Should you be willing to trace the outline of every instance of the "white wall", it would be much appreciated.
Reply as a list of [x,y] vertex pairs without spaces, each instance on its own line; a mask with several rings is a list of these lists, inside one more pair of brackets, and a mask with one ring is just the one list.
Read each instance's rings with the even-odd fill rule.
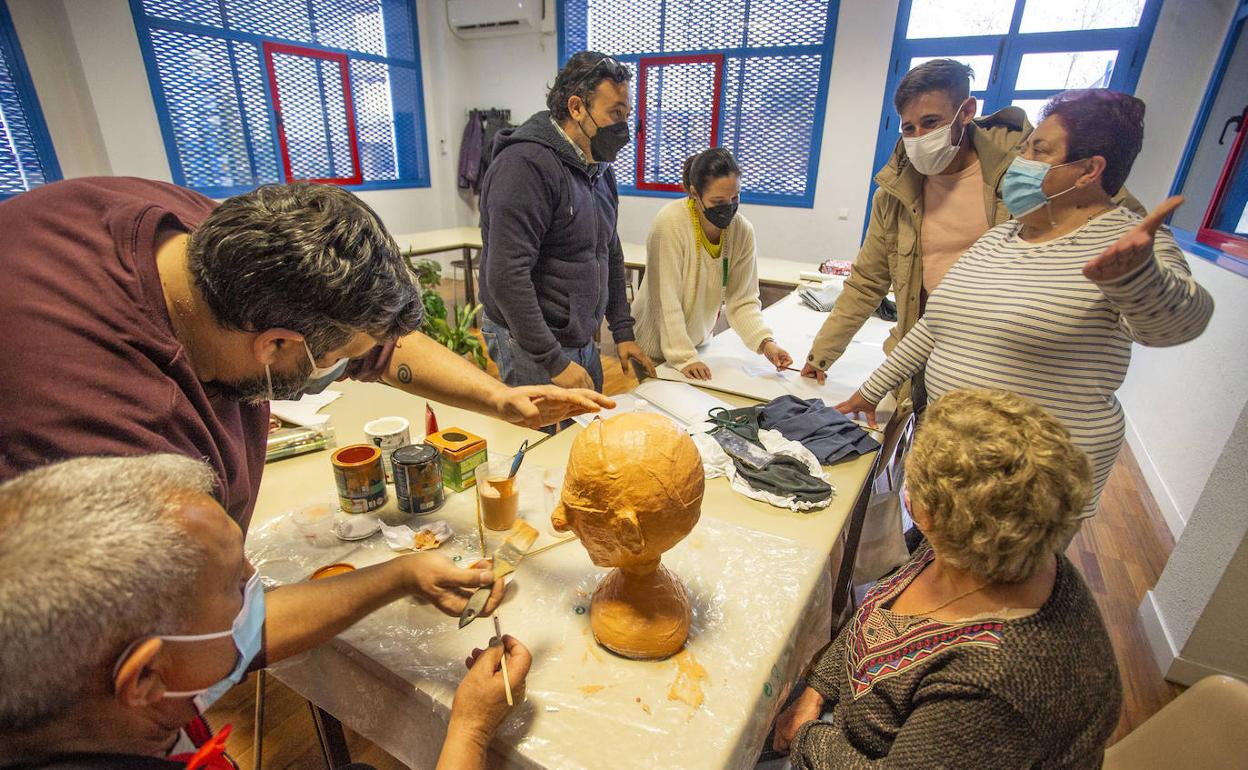
[[[1128,417],[1127,438],[1176,539],[1193,510],[1235,422],[1227,417],[1240,414],[1248,400],[1248,347],[1241,336],[1248,323],[1248,280],[1189,254],[1194,277],[1212,293],[1217,307],[1207,331],[1195,341],[1175,348],[1151,348],[1135,345],[1132,364],[1119,396]],[[1127,183],[1148,208],[1154,206],[1167,196],[1237,0],[1202,0],[1198,2],[1165,2],[1136,93],[1148,106],[1144,147]]]
[[1243,514],[1248,486],[1248,408],[1229,421],[1234,430],[1155,588],[1146,597],[1139,611],[1154,655],[1167,679],[1189,685],[1209,674],[1224,673],[1248,679],[1248,637],[1243,632],[1248,608],[1248,519]]
[[[131,13],[127,0],[13,0],[10,4],[16,29],[66,178],[100,173],[172,180]],[[452,123],[444,107],[450,95],[441,62],[446,56],[446,23],[428,24],[427,10],[441,11],[442,1],[420,3],[420,29],[432,187],[423,189],[368,191],[359,195],[377,211],[392,232],[403,233],[456,225],[453,170],[450,154],[439,153],[440,141],[451,135]]]

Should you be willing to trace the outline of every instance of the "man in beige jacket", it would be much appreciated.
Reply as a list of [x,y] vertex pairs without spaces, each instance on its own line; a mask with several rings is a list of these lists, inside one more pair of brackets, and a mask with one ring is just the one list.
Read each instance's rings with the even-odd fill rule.
[[[960,254],[989,229],[1009,218],[998,189],[1017,147],[1033,128],[1021,108],[1009,107],[976,119],[976,99],[970,95],[971,67],[949,59],[936,59],[913,68],[901,81],[894,96],[903,132],[888,163],[877,174],[867,234],[840,296],[815,339],[801,374],[824,383],[827,371],[892,288],[897,303],[897,322],[883,348],[889,353],[922,314],[927,297]],[[1135,211],[1144,211],[1123,189],[1116,198]],[[903,385],[897,397],[904,401],[910,388]]]

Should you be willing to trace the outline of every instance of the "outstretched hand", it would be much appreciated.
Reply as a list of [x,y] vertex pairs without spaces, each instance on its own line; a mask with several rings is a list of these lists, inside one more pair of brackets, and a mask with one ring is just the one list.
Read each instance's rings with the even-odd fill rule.
[[1183,196],[1172,196],[1151,212],[1138,224],[1105,249],[1101,254],[1087,262],[1082,271],[1085,277],[1096,282],[1114,281],[1132,273],[1153,256],[1156,233],[1166,218],[1184,202]]
[[588,389],[567,389],[554,385],[512,387],[504,390],[495,405],[496,413],[500,418],[508,422],[532,428],[555,424],[580,414],[615,408],[614,400]]

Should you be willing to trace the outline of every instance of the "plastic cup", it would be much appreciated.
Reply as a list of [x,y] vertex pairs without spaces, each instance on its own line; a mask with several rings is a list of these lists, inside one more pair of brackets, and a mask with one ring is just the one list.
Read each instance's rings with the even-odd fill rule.
[[506,531],[511,529],[518,516],[520,495],[515,478],[507,478],[514,458],[507,457],[488,461],[477,466],[474,470],[484,525],[489,529],[496,531]]
[[315,547],[327,547],[337,543],[338,539],[334,533],[335,512],[339,509],[335,502],[321,498],[309,501],[298,507],[291,516],[292,522],[307,543]]

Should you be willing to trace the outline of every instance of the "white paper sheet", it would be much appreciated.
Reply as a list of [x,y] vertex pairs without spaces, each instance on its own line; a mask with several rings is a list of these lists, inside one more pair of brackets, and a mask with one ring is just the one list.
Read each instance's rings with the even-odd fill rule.
[[272,415],[288,423],[308,427],[314,427],[322,425],[331,418],[326,414],[318,414],[319,410],[331,403],[342,395],[340,391],[326,390],[318,394],[306,394],[297,400],[270,400],[270,410]]

